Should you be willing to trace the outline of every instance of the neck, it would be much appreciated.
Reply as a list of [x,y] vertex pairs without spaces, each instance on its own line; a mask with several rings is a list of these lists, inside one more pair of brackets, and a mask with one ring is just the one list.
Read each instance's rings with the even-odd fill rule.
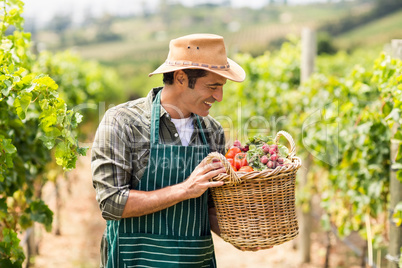
[[183,105],[181,101],[181,95],[179,91],[174,89],[172,86],[166,85],[165,85],[161,94],[161,104],[173,119],[178,119],[187,118],[191,116],[191,112],[183,110]]

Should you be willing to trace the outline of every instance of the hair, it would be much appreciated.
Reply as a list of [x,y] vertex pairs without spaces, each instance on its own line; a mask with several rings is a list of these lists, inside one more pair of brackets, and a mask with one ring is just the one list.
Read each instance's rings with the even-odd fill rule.
[[[187,75],[188,79],[188,84],[189,88],[194,89],[195,84],[198,78],[207,76],[208,72],[208,71],[201,69],[182,69],[183,72]],[[172,85],[173,84],[174,76],[174,70],[173,72],[163,73],[163,83],[168,85]]]

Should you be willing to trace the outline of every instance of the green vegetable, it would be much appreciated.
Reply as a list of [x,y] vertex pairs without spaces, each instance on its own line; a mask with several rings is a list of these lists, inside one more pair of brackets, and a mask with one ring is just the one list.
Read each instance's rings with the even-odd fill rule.
[[[251,137],[249,139],[247,143],[245,144],[249,146],[249,149],[247,153],[247,161],[250,167],[251,166],[254,170],[259,171],[261,171],[267,169],[267,165],[263,164],[260,160],[262,156],[266,155],[266,154],[263,149],[264,144],[273,145],[271,144],[276,144],[274,139],[272,136],[268,136],[258,135],[257,136]],[[285,158],[288,156],[289,152],[288,148],[285,146],[281,144],[277,144],[278,145],[279,155],[277,156]]]

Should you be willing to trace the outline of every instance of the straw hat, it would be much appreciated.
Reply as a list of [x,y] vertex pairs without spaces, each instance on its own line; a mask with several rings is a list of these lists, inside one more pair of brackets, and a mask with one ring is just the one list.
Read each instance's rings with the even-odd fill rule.
[[240,82],[245,79],[245,71],[236,63],[227,57],[223,37],[211,34],[193,34],[171,40],[169,47],[169,53],[166,61],[158,68],[153,72],[148,75],[150,76],[157,74],[165,73],[183,69],[203,69],[215,73],[233,81]]

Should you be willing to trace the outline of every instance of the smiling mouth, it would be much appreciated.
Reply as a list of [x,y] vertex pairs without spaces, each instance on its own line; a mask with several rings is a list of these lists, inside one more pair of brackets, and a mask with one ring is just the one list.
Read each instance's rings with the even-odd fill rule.
[[213,103],[208,102],[204,101],[205,104],[211,107]]

